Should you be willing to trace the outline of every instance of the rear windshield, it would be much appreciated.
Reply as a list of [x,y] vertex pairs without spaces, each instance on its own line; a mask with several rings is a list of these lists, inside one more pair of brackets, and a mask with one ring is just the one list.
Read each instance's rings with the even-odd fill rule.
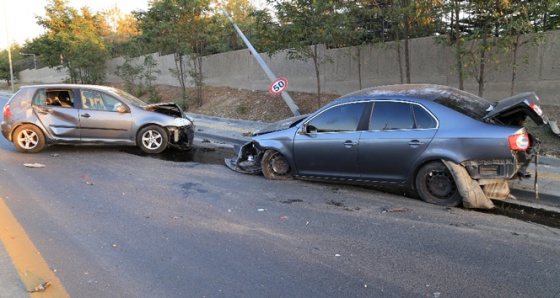
[[491,110],[492,102],[486,100],[482,98],[472,94],[459,90],[446,90],[445,92],[437,93],[433,93],[438,95],[434,100],[435,102],[459,112],[468,116],[474,119],[481,121],[486,114]]

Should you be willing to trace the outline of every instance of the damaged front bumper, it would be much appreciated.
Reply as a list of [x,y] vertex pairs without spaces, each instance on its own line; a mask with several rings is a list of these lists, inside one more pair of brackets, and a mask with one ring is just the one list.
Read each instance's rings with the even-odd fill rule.
[[237,158],[226,158],[225,161],[227,167],[237,172],[245,174],[261,174],[261,168],[260,161],[262,157],[261,151],[252,141],[245,144],[241,147],[236,147],[234,148],[237,153]]
[[174,127],[167,127],[169,134],[169,146],[181,150],[187,150],[192,148],[194,137],[194,128],[193,124],[188,126]]

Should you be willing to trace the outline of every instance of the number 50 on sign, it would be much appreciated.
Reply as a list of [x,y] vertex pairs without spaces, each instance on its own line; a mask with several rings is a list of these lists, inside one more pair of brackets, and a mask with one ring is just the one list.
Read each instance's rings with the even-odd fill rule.
[[271,84],[269,89],[270,93],[274,94],[274,95],[282,93],[287,87],[288,85],[288,83],[287,79],[283,78],[279,78],[274,81]]

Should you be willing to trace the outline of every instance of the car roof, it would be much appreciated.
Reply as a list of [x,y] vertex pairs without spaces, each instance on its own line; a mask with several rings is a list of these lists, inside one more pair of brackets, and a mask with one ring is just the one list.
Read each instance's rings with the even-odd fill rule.
[[83,84],[70,84],[64,83],[62,84],[48,84],[28,85],[20,87],[22,88],[34,88],[38,89],[43,88],[59,88],[90,89],[104,91],[112,91],[116,90],[113,87],[97,85]]
[[358,100],[370,99],[383,100],[394,100],[395,98],[404,99],[420,99],[435,102],[476,119],[481,120],[487,113],[495,103],[468,92],[463,91],[452,87],[433,84],[400,84],[398,85],[390,85],[375,87],[364,89],[347,94],[341,97],[336,101],[337,103]]

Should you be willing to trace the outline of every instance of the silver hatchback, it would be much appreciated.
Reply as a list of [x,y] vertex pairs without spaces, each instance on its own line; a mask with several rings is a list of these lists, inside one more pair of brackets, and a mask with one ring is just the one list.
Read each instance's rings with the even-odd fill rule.
[[1,127],[3,136],[14,144],[17,150],[26,153],[38,153],[50,144],[71,144],[128,145],[137,146],[146,153],[159,153],[170,147],[189,149],[192,145],[194,133],[194,121],[183,113],[182,109],[174,103],[147,104],[135,97],[117,88],[93,85],[60,84],[38,85],[21,87],[4,106]]

